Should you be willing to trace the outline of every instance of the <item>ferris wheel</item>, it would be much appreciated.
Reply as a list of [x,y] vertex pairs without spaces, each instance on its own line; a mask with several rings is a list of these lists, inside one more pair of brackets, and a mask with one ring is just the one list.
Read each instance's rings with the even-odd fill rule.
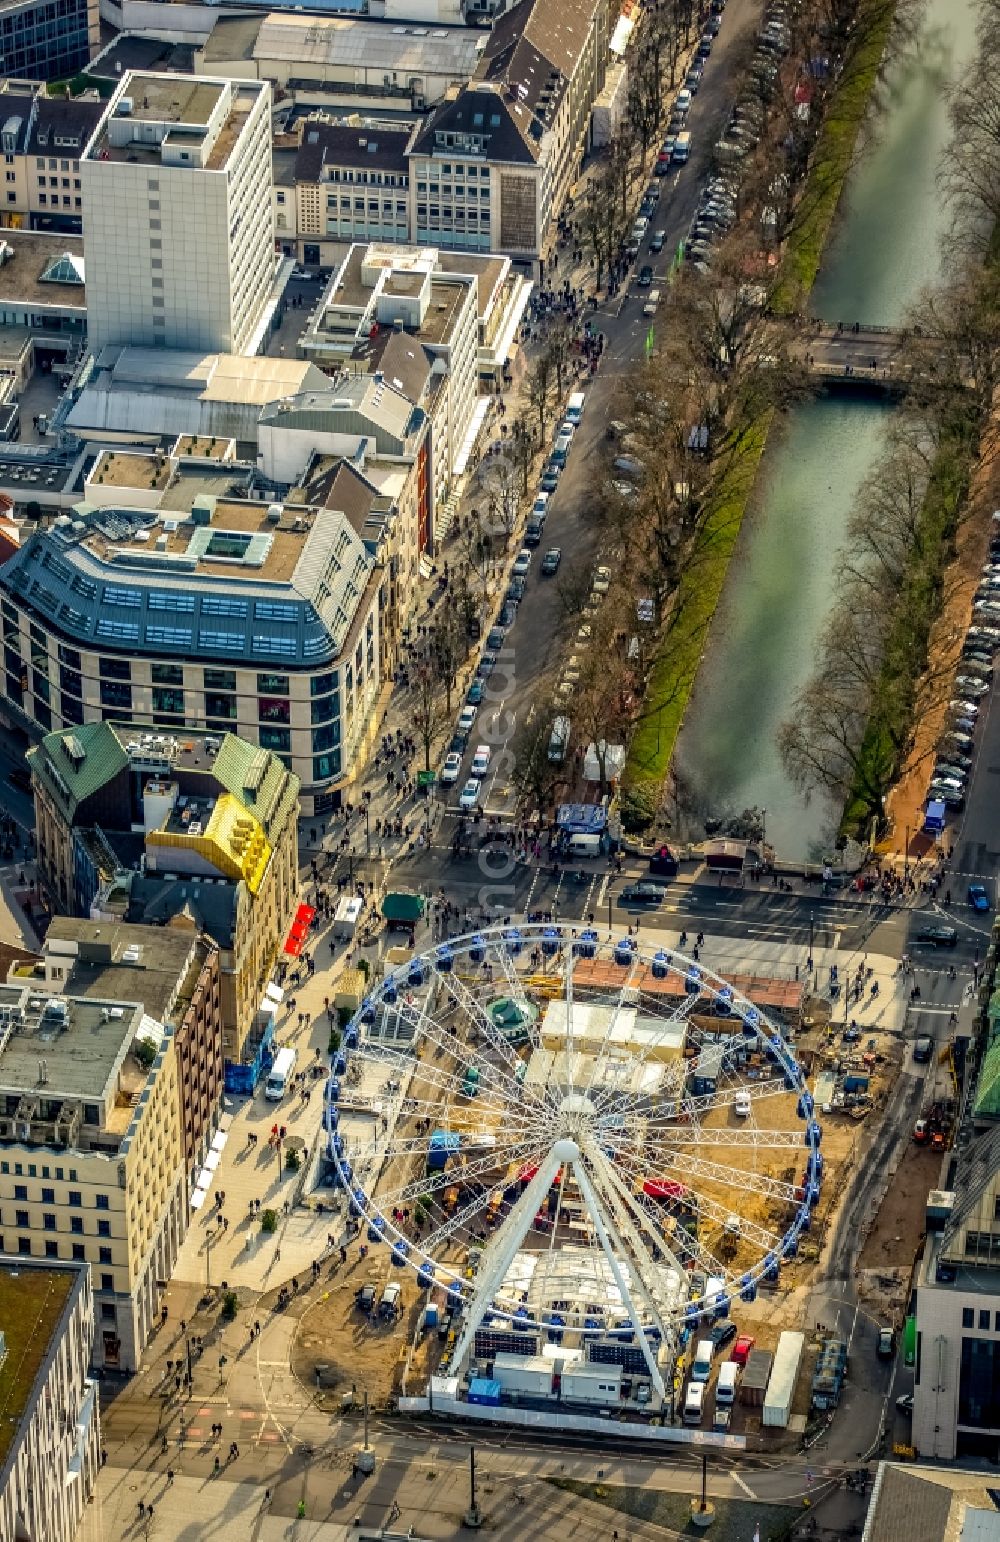
[[659,1392],[664,1390],[655,1347],[706,1321],[727,1317],[734,1301],[753,1302],[762,1283],[775,1284],[811,1226],[823,1183],[822,1131],[794,1049],[780,1027],[731,985],[685,955],[562,925],[503,926],[444,942],[387,974],[349,1022],[332,1060],[324,1113],[329,1155],[350,1211],[372,1244],[387,1247],[392,1267],[414,1270],[419,1286],[442,1292],[462,1326],[453,1362],[469,1351],[483,1325],[547,1335],[623,1336],[638,1342]]

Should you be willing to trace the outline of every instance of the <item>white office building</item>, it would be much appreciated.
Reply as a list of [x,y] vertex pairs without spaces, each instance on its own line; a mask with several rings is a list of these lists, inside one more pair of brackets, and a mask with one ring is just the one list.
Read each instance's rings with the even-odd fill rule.
[[113,343],[239,354],[256,353],[267,316],[275,266],[270,120],[271,90],[266,82],[128,72],[81,156],[89,344],[94,353]]

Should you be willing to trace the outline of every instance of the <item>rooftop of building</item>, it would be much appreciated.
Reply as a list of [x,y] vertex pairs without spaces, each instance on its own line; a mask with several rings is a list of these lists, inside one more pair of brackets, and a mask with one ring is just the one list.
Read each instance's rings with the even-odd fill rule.
[[[267,84],[250,80],[225,80],[177,74],[131,71],[124,78],[88,146],[85,157],[89,161],[132,162],[159,166],[164,163],[164,150],[174,146],[200,147],[212,133],[204,158],[198,153],[191,166],[210,172],[225,169],[250,112]],[[186,169],[183,164],[171,158],[170,169]],[[136,132],[129,133],[130,125],[136,125]]]
[[69,988],[76,995],[101,999],[122,994],[141,1000],[147,1012],[162,1023],[177,1023],[205,959],[206,944],[188,933],[122,922],[58,916],[50,922],[45,941],[46,954],[73,960]]
[[139,34],[122,33],[115,37],[103,51],[87,65],[87,74],[93,78],[118,82],[127,71],[149,71],[183,73],[191,71],[193,50],[191,44],[181,44]]
[[200,59],[207,67],[216,64],[252,60],[259,32],[265,18],[259,14],[234,16],[219,14],[211,31],[199,51]]
[[163,490],[170,480],[173,468],[168,458],[139,452],[133,453],[122,450],[106,450],[99,453],[92,472],[93,479],[106,486],[124,487],[151,490]]
[[186,921],[192,930],[206,932],[225,950],[236,945],[239,916],[239,891],[237,885],[207,883],[204,879],[172,877],[156,874],[141,875],[131,872],[122,875],[102,901],[105,907],[123,915],[127,920],[168,931]]
[[75,1288],[81,1285],[84,1266],[46,1267],[21,1257],[0,1256],[0,1329],[4,1334],[6,1354],[0,1365],[0,1467],[18,1435],[21,1422],[32,1410],[36,1393],[36,1384],[53,1348],[56,1334]]
[[105,111],[105,103],[95,92],[78,96],[63,95],[59,96],[39,95],[26,148],[28,154],[77,158],[99,123]]
[[[107,1103],[106,1127],[121,1135],[127,1127],[109,1116],[121,1097],[133,1107],[146,1081],[148,1071],[130,1051],[145,1011],[135,999],[123,999],[118,995],[101,998],[61,994],[41,984],[15,982],[0,985],[0,1021],[12,1031],[0,1035],[0,1098],[29,1094],[49,1104],[65,1099],[84,1099]],[[0,1144],[6,1138],[0,1124]]]
[[262,416],[262,422],[294,428],[334,428],[339,417],[341,431],[347,433],[353,428],[361,437],[374,438],[376,449],[382,448],[383,453],[404,453],[409,439],[423,420],[422,414],[403,393],[395,381],[389,381],[375,374],[347,375],[342,373],[325,391],[304,393],[273,404]]
[[[426,291],[427,297],[421,320],[415,324],[406,319],[413,311],[408,306],[401,323],[407,335],[431,349],[450,343],[457,318],[465,303],[465,279],[473,279],[474,275],[459,268],[443,267],[435,249],[357,243],[351,247],[317,308],[314,330],[318,336],[342,333],[345,340],[355,340],[358,327],[378,301],[379,293],[390,299],[415,299]],[[364,342],[370,334],[366,329],[356,341]],[[476,279],[477,313],[479,291]]]
[[325,375],[309,361],[260,355],[252,357],[113,345],[102,350],[95,360],[93,372],[68,415],[67,427],[79,431],[125,433],[174,438],[181,432],[245,440],[253,436],[260,410],[272,401],[327,384]]
[[533,164],[539,160],[545,126],[530,106],[509,98],[504,83],[475,79],[456,92],[448,96],[429,117],[414,141],[412,154],[445,156],[449,159],[472,157],[478,162]]
[[988,1542],[1000,1535],[1000,1493],[995,1472],[977,1472],[944,1467],[883,1462],[878,1467],[864,1530],[865,1542]]
[[287,61],[297,66],[320,65],[340,65],[393,72],[407,77],[429,74],[465,81],[473,73],[486,45],[486,34],[466,26],[391,22],[363,17],[330,16],[276,11],[263,17],[253,48],[254,59]]
[[[207,796],[227,792],[259,820],[269,841],[274,845],[297,806],[299,781],[275,755],[234,735],[191,731],[170,733],[135,723],[90,723],[49,734],[27,755],[33,776],[41,781],[69,823],[75,823],[77,811],[91,797],[126,769],[145,775],[165,777],[182,773],[188,790],[194,793],[202,780]],[[131,821],[127,806],[120,811],[126,825]]]
[[84,316],[86,309],[84,250],[83,237],[69,234],[36,232],[18,229],[3,229],[0,233],[0,303],[24,302],[39,308],[51,307],[72,308]]
[[320,181],[326,167],[369,168],[406,175],[408,168],[406,151],[413,134],[413,123],[393,124],[371,120],[336,120],[319,112],[302,120],[300,142],[295,161],[295,181],[308,183]]

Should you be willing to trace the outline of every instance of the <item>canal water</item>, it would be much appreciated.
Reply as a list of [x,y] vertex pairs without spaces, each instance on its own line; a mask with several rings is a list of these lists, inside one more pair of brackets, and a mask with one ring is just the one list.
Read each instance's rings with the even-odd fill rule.
[[[839,813],[823,797],[802,798],[785,776],[777,744],[778,731],[809,674],[830,609],[848,520],[860,486],[883,447],[890,408],[877,401],[833,398],[809,403],[775,425],[722,596],[675,756],[681,793],[680,826],[686,836],[698,839],[705,815],[722,815],[753,806],[766,809],[766,837],[785,860],[816,858],[828,847]],[[809,311],[829,321],[898,324],[923,288],[940,277],[949,249],[950,216],[938,191],[937,176],[951,136],[945,94],[974,56],[976,10],[973,0],[928,0],[917,48],[889,74],[885,87],[886,109],[847,187],[833,238],[812,295]]]

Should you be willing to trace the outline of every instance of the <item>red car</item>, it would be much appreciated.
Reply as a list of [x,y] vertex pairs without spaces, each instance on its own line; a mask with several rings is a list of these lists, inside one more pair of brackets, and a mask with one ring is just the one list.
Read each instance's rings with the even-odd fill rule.
[[738,1337],[732,1351],[731,1360],[741,1366],[745,1366],[750,1353],[755,1345],[755,1337],[747,1335]]

